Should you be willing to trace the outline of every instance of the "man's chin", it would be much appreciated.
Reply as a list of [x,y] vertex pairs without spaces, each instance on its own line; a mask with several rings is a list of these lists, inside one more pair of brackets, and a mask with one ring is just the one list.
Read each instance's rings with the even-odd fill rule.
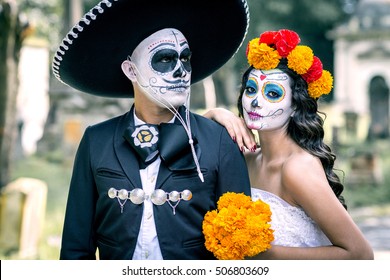
[[177,108],[185,104],[187,100],[187,98],[173,99],[169,99],[159,98],[160,103],[159,101],[158,105],[164,108]]

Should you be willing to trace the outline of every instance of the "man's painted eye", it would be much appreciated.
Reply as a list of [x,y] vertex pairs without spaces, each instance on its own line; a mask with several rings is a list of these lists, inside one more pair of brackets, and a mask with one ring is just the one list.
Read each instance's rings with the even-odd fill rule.
[[189,48],[185,48],[181,53],[180,56],[180,60],[183,66],[187,72],[191,72],[192,71],[191,62],[190,64],[191,56],[191,52]]
[[170,63],[172,61],[172,57],[164,56],[166,57],[162,57],[160,61],[161,62],[166,63]]
[[167,73],[174,70],[178,60],[178,54],[175,50],[169,49],[161,49],[156,52],[153,56],[151,60],[151,65],[154,70],[161,73]]

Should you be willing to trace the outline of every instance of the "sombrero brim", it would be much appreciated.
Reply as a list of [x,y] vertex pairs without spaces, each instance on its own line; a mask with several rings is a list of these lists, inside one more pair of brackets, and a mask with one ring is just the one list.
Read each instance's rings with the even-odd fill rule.
[[54,57],[52,67],[54,75],[62,82],[78,90],[95,95],[109,97],[133,97],[133,91],[132,84],[123,73],[121,69],[121,64],[140,42],[153,33],[164,28],[175,28],[182,32],[187,39],[192,53],[192,84],[199,81],[211,74],[222,66],[237,52],[245,37],[249,22],[249,14],[246,0],[106,0],[101,2],[89,11],[78,24],[76,24],[63,40]]

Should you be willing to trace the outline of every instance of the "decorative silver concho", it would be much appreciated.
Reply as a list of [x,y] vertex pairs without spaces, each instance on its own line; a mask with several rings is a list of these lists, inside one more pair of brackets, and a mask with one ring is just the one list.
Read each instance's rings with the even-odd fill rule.
[[135,204],[142,204],[145,200],[149,200],[154,204],[159,206],[165,204],[163,203],[168,202],[173,211],[174,216],[175,214],[175,209],[181,200],[188,201],[192,199],[192,192],[189,190],[184,190],[180,192],[176,191],[172,191],[168,193],[160,189],[155,189],[150,196],[145,194],[144,190],[140,188],[136,188],[130,191],[123,189],[118,190],[112,187],[108,191],[108,196],[112,199],[117,198],[119,204],[121,208],[121,213],[123,213],[123,208],[128,199]]

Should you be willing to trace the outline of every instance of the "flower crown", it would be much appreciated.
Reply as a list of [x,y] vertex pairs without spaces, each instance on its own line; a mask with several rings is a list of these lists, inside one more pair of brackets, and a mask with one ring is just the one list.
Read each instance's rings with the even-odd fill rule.
[[285,29],[277,31],[268,31],[261,34],[259,38],[252,39],[248,44],[246,52],[248,63],[257,69],[268,70],[276,68],[282,58],[287,58],[287,67],[300,75],[308,83],[308,93],[310,97],[317,99],[323,94],[328,94],[331,90],[333,86],[333,78],[330,72],[326,70],[323,70],[322,63],[318,57],[314,56],[312,49],[309,46],[299,45],[300,39],[297,33],[293,31]]

